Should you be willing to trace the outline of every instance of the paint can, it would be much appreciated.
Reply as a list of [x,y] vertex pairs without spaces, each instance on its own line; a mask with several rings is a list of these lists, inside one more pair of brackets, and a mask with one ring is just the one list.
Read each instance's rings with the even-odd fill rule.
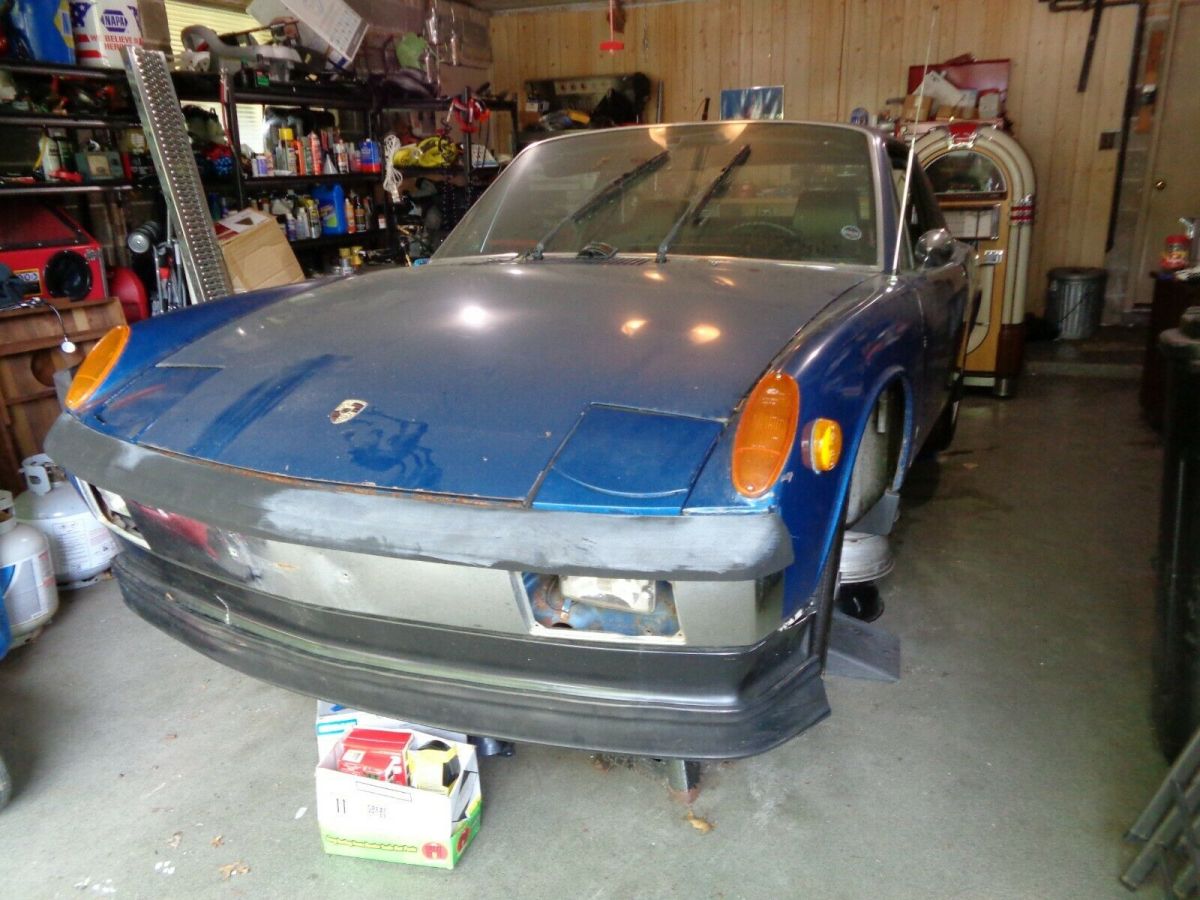
[[137,2],[118,2],[114,0],[71,0],[71,19],[74,35],[76,60],[80,65],[107,68],[123,68],[122,51],[125,47],[142,46],[142,35]]

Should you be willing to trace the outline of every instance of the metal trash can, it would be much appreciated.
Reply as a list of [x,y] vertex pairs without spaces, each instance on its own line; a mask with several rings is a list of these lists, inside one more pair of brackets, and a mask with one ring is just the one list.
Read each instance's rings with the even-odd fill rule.
[[1165,358],[1166,380],[1164,427],[1164,462],[1158,548],[1153,653],[1153,720],[1161,748],[1168,759],[1174,759],[1200,724],[1200,305],[1185,311],[1179,327],[1162,332],[1158,347]]
[[1049,270],[1046,315],[1047,321],[1058,329],[1058,339],[1075,340],[1091,337],[1099,326],[1102,313],[1107,273],[1104,268],[1074,267],[1062,267]]

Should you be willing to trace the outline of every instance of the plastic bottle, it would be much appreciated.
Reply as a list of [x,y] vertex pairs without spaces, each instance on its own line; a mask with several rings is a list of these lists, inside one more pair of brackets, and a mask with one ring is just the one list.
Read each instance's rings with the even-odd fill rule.
[[354,207],[350,197],[344,198],[344,213],[346,224],[346,233],[356,233],[357,229]]
[[[300,148],[298,152],[303,156],[304,162],[303,166],[304,174],[311,174],[315,173],[314,162],[310,140],[302,137],[299,141]],[[318,156],[317,161],[320,161]]]
[[304,142],[297,137],[292,140],[292,148],[297,160],[297,175],[307,175],[310,171],[310,162],[306,157]]
[[45,132],[39,141],[40,161],[40,167],[45,178],[50,179],[64,167],[58,141]]
[[11,630],[13,644],[18,645],[32,639],[53,616],[58,608],[58,597],[47,537],[32,526],[18,523],[14,515],[12,494],[8,491],[0,491],[0,584],[3,588],[3,602]]
[[295,223],[296,240],[307,240],[311,238],[308,214],[301,200],[296,199],[294,202],[292,215]]
[[312,161],[312,166],[310,170],[313,174],[320,174],[323,169],[323,157],[320,136],[315,130],[308,135],[309,155]]
[[345,200],[344,190],[339,183],[329,185],[319,185],[313,188],[312,195],[318,206],[320,215],[323,234],[338,235],[347,233],[347,225],[344,208]]
[[310,233],[313,238],[321,237],[323,233],[323,228],[318,206],[314,198],[308,195],[304,200],[305,211],[308,217]]
[[278,175],[288,174],[288,170],[289,162],[285,144],[281,138],[276,145],[274,151],[274,157],[273,174]]
[[353,205],[355,218],[355,232],[359,233],[367,231],[367,211],[362,199],[357,194],[352,192]]
[[369,173],[379,173],[381,170],[381,162],[379,145],[370,138],[366,138],[361,142],[360,152],[362,171]]

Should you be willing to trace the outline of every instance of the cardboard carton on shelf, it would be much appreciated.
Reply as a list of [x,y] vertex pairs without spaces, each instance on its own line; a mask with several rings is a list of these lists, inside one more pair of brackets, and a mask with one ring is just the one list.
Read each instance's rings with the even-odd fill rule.
[[978,109],[973,106],[958,106],[942,105],[937,108],[935,118],[939,121],[964,120],[974,120],[978,118]]
[[931,118],[933,106],[933,98],[928,96],[921,98],[919,105],[917,95],[911,93],[905,97],[901,115],[902,120],[909,121],[924,121]]
[[248,208],[221,219],[216,226],[217,235],[226,267],[235,292],[240,292],[301,282],[305,276],[292,249],[274,217],[252,208]]

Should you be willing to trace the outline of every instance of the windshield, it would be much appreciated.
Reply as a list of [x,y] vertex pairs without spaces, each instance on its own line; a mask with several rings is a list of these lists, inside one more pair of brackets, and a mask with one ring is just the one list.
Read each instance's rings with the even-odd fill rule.
[[840,127],[771,122],[723,122],[603,130],[537,144],[522,153],[447,238],[434,259],[505,254],[575,254],[592,244],[624,254],[655,254],[667,243],[666,257],[704,255],[877,266],[878,260],[875,194],[869,137],[860,132]]

